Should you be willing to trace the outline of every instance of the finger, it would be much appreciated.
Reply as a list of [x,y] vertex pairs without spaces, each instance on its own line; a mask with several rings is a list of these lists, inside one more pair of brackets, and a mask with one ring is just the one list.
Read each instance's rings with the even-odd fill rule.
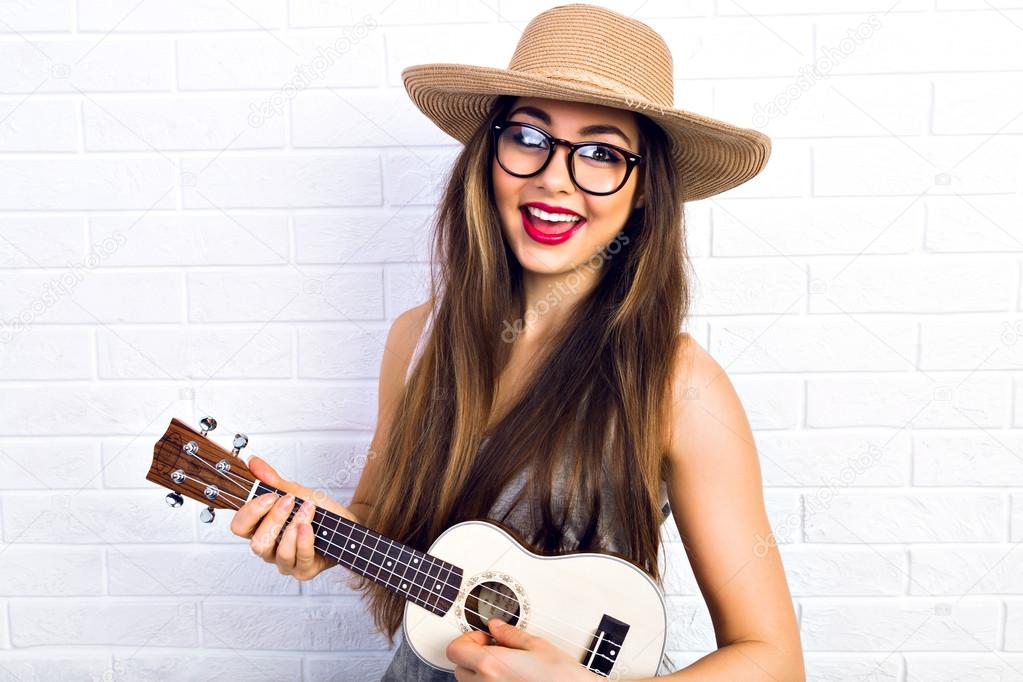
[[477,636],[477,631],[470,631],[461,635],[450,642],[446,649],[445,654],[451,662],[468,668],[472,671],[477,670],[480,662],[487,654]]
[[498,644],[506,647],[518,649],[532,649],[542,640],[527,632],[523,629],[510,624],[500,618],[492,617],[488,621],[488,628],[490,632],[497,641]]
[[315,505],[307,499],[300,508],[297,516],[295,525],[297,540],[295,563],[295,572],[299,575],[308,575],[315,571],[316,559],[313,540],[314,535],[311,523],[315,510]]
[[249,469],[255,476],[266,484],[283,490],[282,484],[287,483],[270,464],[256,455],[249,456],[247,464]]
[[336,513],[347,512],[345,508],[332,501],[332,507],[328,502],[325,493],[300,485],[293,481],[282,478],[266,461],[255,455],[249,457],[248,465],[251,472],[264,483],[287,493],[291,493],[305,500],[318,500],[323,497],[321,505],[331,509]]
[[230,532],[245,538],[251,538],[257,526],[278,496],[273,493],[267,493],[258,496],[246,503],[235,512],[230,524]]
[[479,630],[473,630],[463,635],[477,644],[482,645],[488,645],[492,643],[493,639],[487,632]]
[[484,679],[479,675],[472,670],[468,668],[460,666],[456,666],[453,672],[456,682],[478,682]]
[[250,544],[253,553],[269,562],[274,562],[275,547],[277,543],[277,536],[289,515],[294,503],[294,496],[289,494],[280,498],[266,515],[253,536]]
[[275,561],[278,571],[284,575],[291,575],[295,570],[296,543],[297,539],[296,525],[293,521],[285,530],[276,548],[275,557]]

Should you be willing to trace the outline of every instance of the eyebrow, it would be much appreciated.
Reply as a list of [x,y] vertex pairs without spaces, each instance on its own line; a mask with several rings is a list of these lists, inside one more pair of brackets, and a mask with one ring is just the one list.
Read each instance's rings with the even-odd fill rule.
[[[578,134],[583,137],[599,134],[615,134],[623,138],[630,147],[632,146],[632,141],[621,129],[616,126],[608,124],[593,124],[579,129]],[[519,112],[532,116],[541,120],[547,125],[552,125],[551,117],[544,111],[534,106],[524,105],[513,110],[508,116],[509,118]]]

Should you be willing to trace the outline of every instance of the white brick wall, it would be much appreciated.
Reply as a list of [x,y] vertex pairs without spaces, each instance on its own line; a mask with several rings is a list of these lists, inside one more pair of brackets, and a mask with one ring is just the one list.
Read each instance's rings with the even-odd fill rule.
[[[222,516],[211,527],[197,522],[198,504],[171,511],[145,477],[154,443],[173,415],[194,423],[206,413],[220,418],[219,441],[240,430],[284,474],[349,500],[376,420],[376,375],[388,324],[427,293],[427,225],[457,146],[413,107],[400,83],[400,70],[412,63],[454,61],[504,67],[526,22],[553,2],[286,1],[0,0],[0,678],[22,680],[97,679],[376,680],[391,654],[337,571],[300,584],[253,558]],[[599,3],[651,23],[673,48],[678,105],[769,133],[775,146],[768,168],[754,182],[687,208],[698,289],[691,329],[732,376],[756,431],[770,515],[797,608],[810,680],[1023,680],[1023,410],[1023,263],[1023,2],[1016,0],[795,1],[635,0]],[[711,621],[672,523],[665,529],[671,655],[681,666],[715,648]]]

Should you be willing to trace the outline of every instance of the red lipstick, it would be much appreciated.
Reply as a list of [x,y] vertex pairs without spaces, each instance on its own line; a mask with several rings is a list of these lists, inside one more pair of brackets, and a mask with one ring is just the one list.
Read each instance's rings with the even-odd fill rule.
[[563,213],[578,215],[575,211],[553,207],[537,202],[531,202],[520,207],[520,212],[524,230],[530,238],[539,243],[547,245],[557,245],[565,242],[573,236],[587,221],[583,218],[571,224],[569,228],[561,232],[551,233],[542,230],[535,223],[526,206],[532,206],[551,213]]

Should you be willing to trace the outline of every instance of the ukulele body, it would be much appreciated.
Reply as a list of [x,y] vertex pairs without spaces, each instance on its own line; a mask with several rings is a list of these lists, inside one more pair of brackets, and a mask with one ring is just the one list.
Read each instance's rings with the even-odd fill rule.
[[[663,594],[648,574],[627,560],[610,554],[584,553],[543,556],[531,552],[507,530],[484,520],[470,520],[451,526],[440,535],[425,554],[335,513],[318,506],[312,520],[316,552],[397,592],[406,598],[402,627],[405,640],[415,654],[430,666],[449,672],[455,667],[444,653],[451,641],[469,630],[487,631],[487,621],[494,616],[545,639],[595,674],[626,680],[656,676],[665,646],[667,623]],[[284,492],[257,479],[238,455],[248,438],[237,433],[232,452],[211,441],[206,434],[217,426],[209,415],[201,420],[202,433],[173,417],[164,435],[156,442],[147,480],[173,491],[164,498],[171,507],[181,507],[186,496],[207,507],[200,519],[212,523],[215,509],[236,510],[253,497],[268,492],[283,496]],[[303,501],[296,496],[291,514],[295,514]],[[390,568],[400,559],[400,567]]]
[[430,547],[428,553],[463,568],[462,584],[454,604],[442,617],[407,600],[403,620],[403,634],[412,651],[428,665],[451,672],[455,667],[444,653],[451,641],[470,629],[487,631],[486,621],[495,616],[546,639],[590,669],[624,680],[655,676],[664,651],[667,626],[665,605],[661,590],[647,574],[627,560],[594,552],[542,557],[528,550],[500,527],[479,519],[455,524],[443,532]]

